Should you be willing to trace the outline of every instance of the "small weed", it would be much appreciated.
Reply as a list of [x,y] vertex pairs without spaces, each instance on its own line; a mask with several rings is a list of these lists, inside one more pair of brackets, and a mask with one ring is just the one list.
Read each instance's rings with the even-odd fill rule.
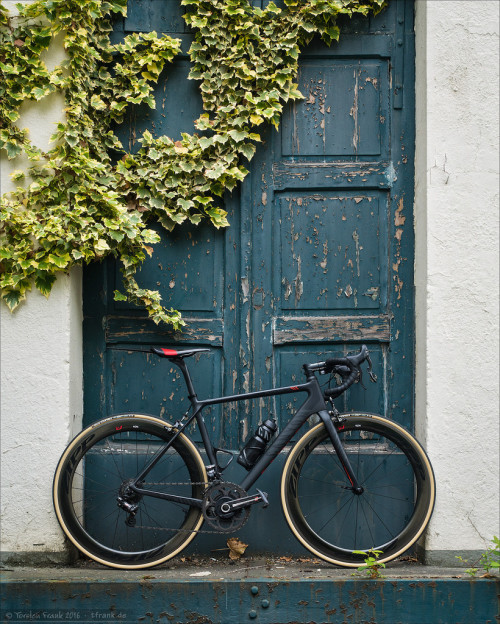
[[[471,568],[467,568],[464,570],[469,576],[474,577],[475,577],[478,571],[478,568],[474,567],[469,567]],[[460,556],[456,556],[456,558],[462,562],[462,563],[467,564],[468,560]]]
[[[496,536],[494,536],[492,542],[493,545],[485,551],[472,567],[465,569],[465,573],[472,577],[475,577],[481,567],[486,572],[481,576],[486,577],[491,577],[490,570],[500,570],[500,539]],[[460,556],[456,556],[457,559],[464,563],[468,563],[468,560],[464,559]]]
[[367,551],[353,551],[354,554],[360,554],[365,555],[364,563],[365,564],[357,568],[357,572],[352,573],[353,577],[359,573],[364,573],[371,579],[375,579],[384,578],[380,571],[382,569],[386,567],[384,563],[378,561],[383,551],[371,549]]

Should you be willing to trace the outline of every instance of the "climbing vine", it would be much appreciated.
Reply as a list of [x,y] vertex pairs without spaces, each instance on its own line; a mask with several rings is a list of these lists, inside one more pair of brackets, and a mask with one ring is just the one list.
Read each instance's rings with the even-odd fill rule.
[[[244,163],[251,159],[260,140],[258,127],[269,122],[277,127],[285,103],[302,97],[295,82],[300,49],[318,34],[329,44],[338,38],[337,15],[380,11],[385,0],[283,0],[282,7],[270,2],[265,9],[255,8],[246,0],[181,0],[186,7],[185,19],[195,34],[189,53],[192,61],[191,79],[199,81],[205,111],[194,124],[199,133],[182,134],[181,141],[144,132],[137,153],[126,153],[113,129],[124,120],[128,108],[143,103],[155,108],[154,87],[165,64],[171,62],[180,51],[181,40],[153,33],[128,35],[119,44],[110,42],[113,15],[126,15],[126,0],[40,0],[28,5],[18,5],[19,15],[12,17],[0,2],[0,146],[10,159],[27,158],[29,165],[12,173],[18,189],[1,197],[0,259],[2,298],[13,311],[33,285],[48,296],[58,273],[111,255],[121,261],[125,294],[115,291],[115,299],[127,299],[145,307],[154,322],[164,321],[178,328],[183,322],[178,311],[163,309],[159,292],[140,288],[134,275],[159,236],[148,226],[158,220],[168,231],[187,220],[195,224],[206,218],[217,228],[229,225],[219,199],[226,190],[232,190],[248,173]],[[20,126],[21,107],[29,100],[37,101],[57,92],[64,95],[65,121],[57,124],[49,149],[43,150],[30,141],[28,131]],[[63,37],[66,58],[50,71],[42,58],[57,35]]]

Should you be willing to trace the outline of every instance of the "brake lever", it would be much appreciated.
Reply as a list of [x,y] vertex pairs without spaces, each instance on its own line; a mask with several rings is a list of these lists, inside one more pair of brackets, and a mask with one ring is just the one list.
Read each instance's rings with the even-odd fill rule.
[[368,363],[368,369],[367,369],[370,379],[373,383],[377,383],[377,376],[373,371],[372,363],[369,354],[367,354],[366,359]]
[[358,373],[358,375],[357,379],[355,383],[359,383],[364,390],[368,389],[367,388],[363,383],[362,377],[363,379],[363,375],[362,370],[360,365],[357,369]]

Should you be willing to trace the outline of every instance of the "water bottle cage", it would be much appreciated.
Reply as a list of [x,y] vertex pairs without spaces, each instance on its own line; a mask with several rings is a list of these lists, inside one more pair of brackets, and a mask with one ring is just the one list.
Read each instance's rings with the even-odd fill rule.
[[259,426],[257,430],[250,440],[245,445],[241,451],[236,462],[243,466],[246,470],[250,470],[263,453],[272,437],[277,429],[276,421],[272,420],[266,420],[263,424]]

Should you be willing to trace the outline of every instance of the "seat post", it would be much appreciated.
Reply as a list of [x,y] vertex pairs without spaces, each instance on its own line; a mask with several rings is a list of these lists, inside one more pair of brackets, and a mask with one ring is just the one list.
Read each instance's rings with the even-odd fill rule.
[[190,375],[188,370],[187,365],[182,357],[178,358],[172,358],[172,361],[179,366],[184,377],[184,378],[188,392],[188,397],[191,401],[197,397]]

